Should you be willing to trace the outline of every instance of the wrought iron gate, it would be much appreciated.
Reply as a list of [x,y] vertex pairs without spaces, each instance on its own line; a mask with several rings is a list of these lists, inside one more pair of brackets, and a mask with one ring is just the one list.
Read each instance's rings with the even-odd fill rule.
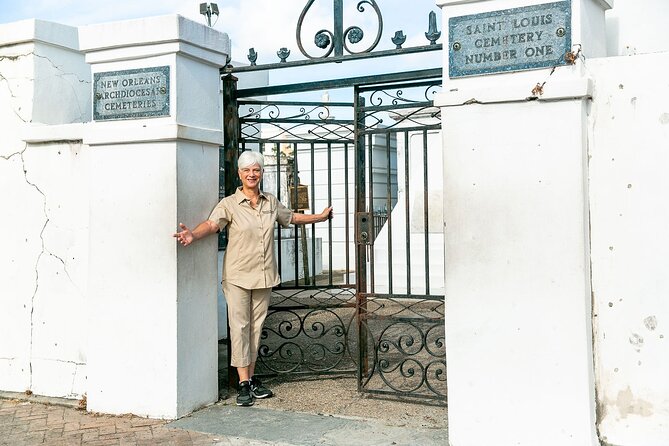
[[[355,87],[356,109],[356,234],[358,266],[357,305],[359,347],[358,389],[365,392],[442,399],[446,399],[446,373],[443,278],[443,240],[440,186],[430,188],[430,174],[441,172],[440,112],[433,105],[432,96],[441,83],[439,78],[406,82],[360,86]],[[391,177],[387,175],[384,193],[380,198],[374,180],[376,165],[391,167],[391,147],[394,139],[402,160],[397,163],[403,170],[396,200],[393,196]],[[374,212],[384,200],[384,209],[388,209],[382,228],[374,227],[379,221]],[[374,153],[372,141],[380,136],[385,143],[385,153]],[[430,271],[432,265],[440,265],[440,271]],[[439,183],[442,175],[436,175]]]
[[[269,312],[263,331],[256,369],[258,373],[299,375],[350,374],[357,377],[360,392],[397,395],[446,401],[443,272],[443,243],[440,180],[436,189],[429,180],[433,172],[441,172],[440,116],[431,101],[441,82],[441,69],[436,69],[237,90],[235,73],[362,58],[360,54],[342,55],[342,49],[350,50],[342,41],[350,31],[318,34],[332,37],[331,48],[323,58],[309,61],[285,62],[286,51],[279,51],[280,63],[255,67],[255,51],[248,52],[252,66],[223,69],[225,145],[221,157],[222,172],[235,172],[237,154],[247,149],[265,153],[266,163],[262,189],[273,194],[296,212],[317,212],[332,204],[336,217],[326,223],[291,230],[275,229],[277,256],[282,283],[273,290]],[[353,102],[286,100],[271,100],[275,95],[340,89],[347,88],[353,94]],[[392,39],[398,49],[376,52],[394,55],[439,49],[434,14],[430,14],[429,46],[403,50],[397,35]],[[222,175],[221,194],[234,192],[236,175]],[[335,29],[341,28],[341,0],[335,0]],[[298,37],[305,13],[313,2],[308,1],[298,24]],[[373,0],[359,2],[373,5],[381,24],[380,11]],[[334,49],[335,56],[325,60]]]

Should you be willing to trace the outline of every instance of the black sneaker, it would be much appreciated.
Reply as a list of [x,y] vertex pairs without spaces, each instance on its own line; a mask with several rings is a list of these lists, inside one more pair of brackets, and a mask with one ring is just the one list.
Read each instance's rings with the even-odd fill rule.
[[251,394],[256,398],[262,399],[264,398],[268,398],[273,396],[273,392],[268,388],[263,386],[260,380],[254,376],[251,378],[250,383]]
[[244,381],[239,384],[238,395],[236,401],[236,406],[252,406],[254,403],[253,395],[251,389],[251,381]]

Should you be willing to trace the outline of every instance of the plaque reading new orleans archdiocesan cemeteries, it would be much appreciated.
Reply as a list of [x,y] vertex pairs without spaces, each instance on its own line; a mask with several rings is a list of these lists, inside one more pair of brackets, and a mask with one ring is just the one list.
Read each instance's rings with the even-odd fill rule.
[[566,1],[556,2],[450,18],[449,23],[449,78],[457,77],[549,67],[566,64],[565,54],[571,51],[571,1]]
[[170,66],[165,66],[96,73],[94,75],[94,120],[114,120],[169,116],[170,98]]

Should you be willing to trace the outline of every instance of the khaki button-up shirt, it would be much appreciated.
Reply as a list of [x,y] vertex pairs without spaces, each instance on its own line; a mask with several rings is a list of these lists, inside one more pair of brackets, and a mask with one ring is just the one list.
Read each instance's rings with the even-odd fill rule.
[[272,195],[261,191],[256,208],[252,207],[249,200],[239,187],[234,195],[225,198],[218,203],[209,217],[222,230],[228,225],[228,242],[223,265],[223,280],[243,288],[250,289],[267,288],[277,286],[280,282],[274,250],[274,223],[278,222],[282,227],[288,227],[291,223],[293,212],[287,208]]

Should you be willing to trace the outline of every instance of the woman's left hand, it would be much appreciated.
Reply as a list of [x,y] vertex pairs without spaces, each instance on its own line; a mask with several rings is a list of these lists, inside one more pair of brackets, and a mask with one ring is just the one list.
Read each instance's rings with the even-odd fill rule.
[[321,218],[320,221],[327,221],[328,219],[332,219],[334,215],[332,207],[331,206],[326,208],[325,208],[321,214],[320,215]]

